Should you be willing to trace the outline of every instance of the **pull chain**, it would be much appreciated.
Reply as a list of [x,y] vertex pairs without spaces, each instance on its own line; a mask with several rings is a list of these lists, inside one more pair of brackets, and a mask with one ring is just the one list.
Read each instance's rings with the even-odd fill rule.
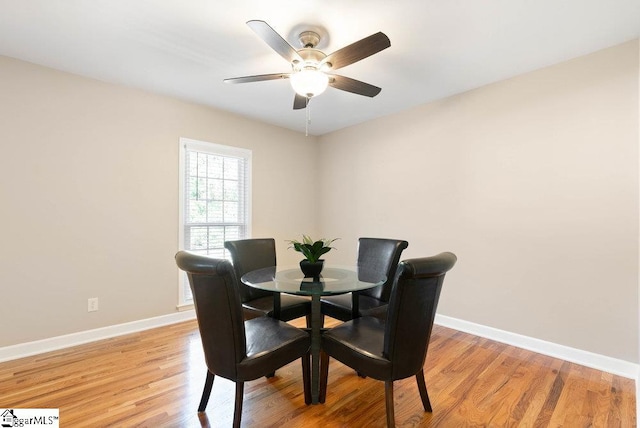
[[306,100],[306,115],[305,132],[305,136],[308,137],[308,132],[309,124],[311,121],[310,97],[307,97]]

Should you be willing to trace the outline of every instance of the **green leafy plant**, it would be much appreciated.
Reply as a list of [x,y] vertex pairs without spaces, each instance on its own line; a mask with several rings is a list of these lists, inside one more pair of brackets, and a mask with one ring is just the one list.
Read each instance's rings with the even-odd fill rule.
[[329,246],[339,238],[328,240],[330,239],[322,239],[314,241],[307,235],[303,235],[302,241],[293,240],[287,241],[291,244],[290,247],[304,255],[305,259],[312,263],[317,262],[321,256],[329,252],[333,247]]

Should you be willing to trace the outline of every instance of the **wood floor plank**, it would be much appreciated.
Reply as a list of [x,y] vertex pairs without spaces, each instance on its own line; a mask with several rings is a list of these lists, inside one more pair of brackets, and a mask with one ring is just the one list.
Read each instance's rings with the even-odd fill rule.
[[[0,364],[0,408],[54,407],[60,409],[61,427],[231,427],[234,405],[234,383],[224,379],[216,377],[206,413],[196,412],[204,382],[206,371],[196,322],[191,321]],[[631,380],[435,325],[425,367],[425,378],[434,413],[424,412],[414,377],[395,382],[394,388],[396,423],[398,427],[543,427],[552,426],[575,427],[635,427],[635,384]],[[245,384],[242,427],[286,427],[385,427],[384,382],[358,377],[353,370],[331,359],[326,404],[305,406],[302,388],[301,364],[298,360],[277,371],[274,378],[262,378]],[[293,325],[304,326],[304,319],[294,321]],[[335,325],[338,321],[328,319],[327,326]]]
[[529,381],[524,383],[519,392],[519,400],[512,414],[510,415],[509,426],[528,427],[534,427],[537,418],[546,402],[546,398],[554,383],[555,379],[555,374],[564,362],[538,354],[532,354],[523,365],[523,369],[528,373]]

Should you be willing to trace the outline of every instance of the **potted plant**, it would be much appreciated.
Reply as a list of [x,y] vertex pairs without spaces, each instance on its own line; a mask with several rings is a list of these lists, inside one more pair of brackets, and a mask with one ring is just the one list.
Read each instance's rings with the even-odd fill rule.
[[306,258],[299,263],[302,271],[305,275],[305,277],[317,277],[322,270],[324,261],[320,257],[328,252],[332,249],[331,244],[337,239],[321,239],[315,241],[306,235],[303,235],[302,241],[292,240],[289,241],[290,247],[299,252]]

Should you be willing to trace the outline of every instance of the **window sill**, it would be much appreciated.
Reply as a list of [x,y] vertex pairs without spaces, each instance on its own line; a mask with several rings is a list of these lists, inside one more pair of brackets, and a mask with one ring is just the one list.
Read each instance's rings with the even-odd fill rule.
[[192,310],[194,309],[194,304],[192,303],[184,303],[186,304],[181,304],[177,305],[176,309],[180,312]]

